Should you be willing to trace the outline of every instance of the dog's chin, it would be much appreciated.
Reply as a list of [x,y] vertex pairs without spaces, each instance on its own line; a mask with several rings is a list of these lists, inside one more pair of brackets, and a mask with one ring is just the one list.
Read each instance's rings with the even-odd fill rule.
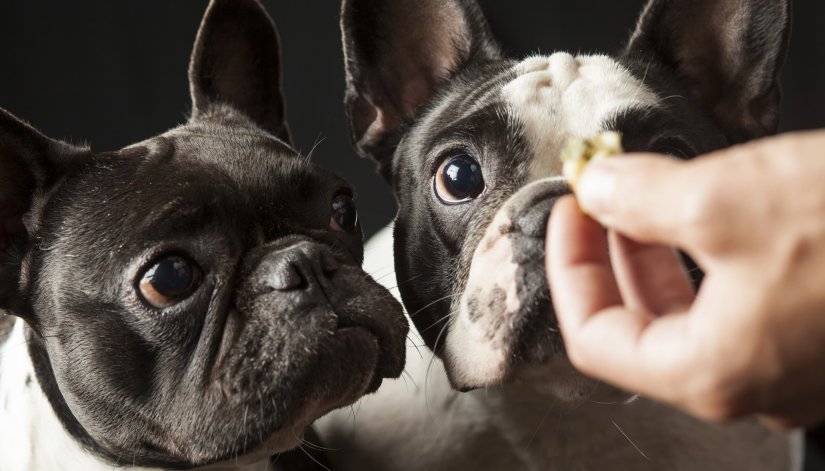
[[519,289],[511,288],[511,292],[523,293],[529,289],[531,296],[508,295],[506,290],[495,284],[495,277],[486,277],[492,280],[490,285],[470,284],[456,304],[440,353],[448,376],[453,386],[460,390],[467,390],[519,382],[523,383],[548,384],[563,383],[580,375],[570,368],[565,355],[563,341],[556,325],[544,277],[520,284]]
[[[372,358],[373,360],[369,362],[373,366],[361,371],[353,371],[352,380],[356,383],[363,385],[352,398],[341,398],[347,403],[342,405],[347,405],[353,402],[365,394],[369,394],[375,392],[381,385],[384,378],[381,372],[388,369],[395,369],[391,366],[385,366],[381,364],[381,360],[388,361],[381,358],[381,352],[380,343],[377,336],[366,327],[351,326],[338,328],[337,337],[349,337],[347,344],[357,344],[364,349],[363,358]],[[347,357],[344,356],[341,363],[347,364]]]
[[[441,355],[448,378],[453,388],[465,392],[477,389],[506,386],[512,384],[527,385],[536,390],[546,392],[562,398],[571,397],[577,394],[573,390],[583,390],[590,381],[574,369],[563,353],[556,354],[540,359],[532,359],[522,358],[515,354],[517,345],[495,345],[487,339],[471,338],[472,333],[462,329],[456,329],[447,336],[446,348],[442,350]],[[546,348],[539,349],[545,352],[550,349]]]
[[[272,456],[292,449],[301,444],[305,431],[316,420],[332,410],[352,404],[364,394],[374,391],[380,386],[382,379],[379,366],[380,349],[378,340],[369,329],[362,327],[345,327],[337,330],[334,335],[325,341],[325,348],[311,359],[304,359],[304,363],[313,371],[311,378],[271,377],[272,382],[296,383],[296,389],[278,394],[278,386],[260,385],[258,390],[269,388],[276,392],[241,400],[213,414],[214,429],[218,429],[228,421],[239,420],[243,423],[234,434],[207,434],[198,443],[174,460],[197,466],[216,465],[230,460],[234,464],[250,464],[259,462]],[[289,411],[289,417],[282,416],[283,411]]]
[[493,369],[482,363],[470,364],[465,360],[462,367],[458,369],[455,362],[445,356],[445,366],[450,382],[454,389],[465,392],[479,389],[492,388],[510,390],[529,391],[531,395],[542,397],[551,397],[564,403],[577,403],[588,401],[599,403],[620,403],[632,400],[636,396],[584,375],[574,368],[564,353],[558,353],[543,362],[520,361],[516,360],[505,367]]
[[[377,339],[371,331],[363,327],[344,327],[337,330],[334,338],[329,341],[328,354],[318,359],[317,364],[325,366],[317,371],[316,381],[319,386],[318,391],[304,391],[307,395],[315,398],[307,402],[303,410],[286,425],[273,423],[271,432],[262,434],[253,430],[248,430],[249,437],[244,450],[233,450],[234,456],[240,456],[237,460],[233,458],[231,462],[239,464],[251,464],[296,447],[302,443],[305,431],[318,419],[332,410],[350,405],[364,395],[376,391],[384,379],[379,372],[380,347]],[[345,384],[348,386],[335,390],[322,387],[327,384]],[[256,441],[251,437],[256,434],[267,438]]]
[[551,396],[565,402],[579,402],[587,400],[623,400],[627,397],[614,396],[614,389],[582,374],[575,369],[564,354],[560,354],[544,364],[526,364],[518,366],[512,376],[512,384],[524,386],[543,396]]
[[381,371],[386,368],[382,363],[380,342],[377,336],[368,328],[359,326],[339,327],[322,355],[316,358],[312,384],[316,385],[318,400],[305,412],[313,421],[333,409],[350,405],[365,394],[373,392],[381,385],[383,378]]
[[[384,372],[393,370],[404,360],[384,360],[382,353],[382,342],[374,330],[366,326],[351,325],[336,327],[334,322],[326,332],[292,343],[281,351],[264,343],[245,348],[235,348],[221,367],[221,378],[210,390],[208,400],[186,398],[187,408],[201,409],[198,425],[182,436],[185,447],[167,447],[167,452],[174,461],[193,466],[214,465],[238,457],[238,463],[255,463],[265,458],[291,449],[299,445],[306,429],[316,420],[332,410],[350,405],[365,394],[375,391],[382,383]],[[255,338],[267,337],[259,332]]]

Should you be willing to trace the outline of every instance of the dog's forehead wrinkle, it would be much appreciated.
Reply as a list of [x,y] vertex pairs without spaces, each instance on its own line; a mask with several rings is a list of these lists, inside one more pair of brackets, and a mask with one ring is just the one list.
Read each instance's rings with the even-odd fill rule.
[[462,99],[452,105],[457,109],[464,110],[463,117],[478,113],[481,109],[501,100],[501,89],[503,85],[513,78],[514,72],[511,68],[504,67],[505,61],[498,66],[503,68],[490,78],[485,79],[474,87],[471,93],[462,93]]
[[[420,118],[415,123],[412,131],[404,134],[398,148],[425,149],[438,142],[438,138],[433,138],[433,134],[438,134],[448,126],[459,132],[467,132],[466,128],[451,125],[459,121],[468,120],[501,101],[500,92],[501,87],[512,75],[511,66],[513,61],[499,61],[482,67],[465,70],[461,75],[449,83],[431,100],[429,105],[420,112]],[[414,159],[422,159],[423,157],[413,155]],[[396,158],[396,162],[403,159]]]
[[[325,185],[340,184],[339,180],[330,172],[299,156],[297,152],[276,138],[266,133],[246,129],[230,131],[218,129],[212,131],[201,129],[207,124],[198,123],[194,130],[191,124],[163,135],[174,142],[177,157],[188,171],[199,168],[212,175],[212,178],[189,180],[192,185],[211,185],[219,181],[232,185],[241,196],[256,199],[267,199],[277,195],[279,200],[298,199],[308,184]],[[284,186],[282,181],[290,181],[292,185]],[[192,162],[198,163],[193,167]]]

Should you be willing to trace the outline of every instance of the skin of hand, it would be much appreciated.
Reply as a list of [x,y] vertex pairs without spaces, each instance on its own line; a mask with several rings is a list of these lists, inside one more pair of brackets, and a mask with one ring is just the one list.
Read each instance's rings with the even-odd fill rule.
[[[686,161],[647,155],[624,155],[589,165],[580,179],[577,197],[567,196],[557,203],[549,220],[546,262],[554,304],[570,360],[584,373],[617,386],[668,403],[706,420],[726,420],[753,414],[778,427],[808,426],[825,419],[825,131],[784,135],[747,144]],[[695,293],[675,247],[691,256],[706,274],[701,288]]]

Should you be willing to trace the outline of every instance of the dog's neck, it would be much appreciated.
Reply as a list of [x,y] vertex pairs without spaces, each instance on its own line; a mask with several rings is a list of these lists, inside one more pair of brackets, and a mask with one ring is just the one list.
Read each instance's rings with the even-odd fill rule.
[[[8,338],[0,344],[0,410],[0,454],[3,458],[0,471],[48,470],[53,469],[100,471],[112,471],[113,466],[85,450],[78,442],[67,433],[48,401],[39,384],[28,352],[25,322],[16,321]],[[239,464],[225,463],[200,469],[212,471],[262,471],[268,468],[268,459],[254,464]],[[128,457],[124,457],[122,467],[114,468],[123,471],[151,471],[150,468],[130,467]]]

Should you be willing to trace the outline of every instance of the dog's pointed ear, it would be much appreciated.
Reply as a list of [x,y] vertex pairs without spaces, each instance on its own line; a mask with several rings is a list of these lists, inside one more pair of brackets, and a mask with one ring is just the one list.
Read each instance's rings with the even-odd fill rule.
[[442,83],[472,64],[488,62],[500,59],[501,53],[491,34],[487,23],[475,0],[343,0],[341,18],[347,85],[345,102],[353,141],[359,153],[378,162],[381,174],[386,178],[390,177],[392,155],[400,137],[399,128],[414,115],[417,109],[429,101]]
[[86,151],[47,137],[4,110],[0,109],[0,309],[19,315],[23,314],[16,303],[20,300],[21,264],[29,238],[28,228],[24,222],[26,214],[30,215],[37,198],[47,194],[68,170],[78,157]]
[[281,59],[279,37],[274,23],[258,0],[211,0],[199,29],[189,67],[189,76],[193,107],[192,119],[196,119],[209,113],[215,105],[229,105],[252,119],[257,125],[291,145],[291,136],[285,120],[285,107],[282,90]]
[[632,56],[651,56],[671,68],[690,90],[706,107],[734,144],[735,143],[775,133],[778,128],[780,92],[779,73],[785,59],[789,40],[791,23],[790,0],[651,0],[646,7],[624,54]]

